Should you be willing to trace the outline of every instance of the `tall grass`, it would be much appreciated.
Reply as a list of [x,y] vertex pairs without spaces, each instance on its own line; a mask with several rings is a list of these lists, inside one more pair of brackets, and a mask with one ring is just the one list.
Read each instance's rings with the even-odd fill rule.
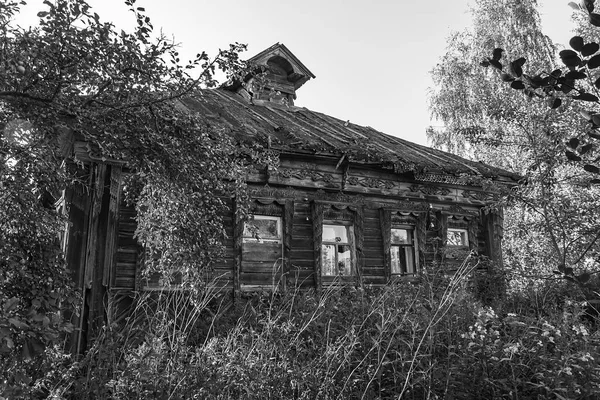
[[229,295],[215,291],[195,298],[184,291],[140,292],[133,314],[122,323],[109,323],[82,360],[75,364],[64,363],[64,379],[49,378],[45,394],[54,398],[129,399],[425,399],[458,398],[593,398],[600,393],[599,370],[595,363],[598,354],[592,330],[581,323],[579,304],[572,302],[545,318],[509,313],[507,302],[496,310],[484,306],[473,296],[472,279],[479,265],[476,257],[470,257],[452,274],[424,273],[417,284],[400,281],[382,288],[364,290],[332,285],[319,292],[308,292],[293,288],[284,293],[276,292],[247,294],[233,302]]

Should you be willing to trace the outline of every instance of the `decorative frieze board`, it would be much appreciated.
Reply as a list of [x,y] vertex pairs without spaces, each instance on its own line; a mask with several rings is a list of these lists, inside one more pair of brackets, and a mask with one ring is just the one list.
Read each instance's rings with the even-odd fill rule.
[[286,179],[295,178],[301,180],[309,179],[314,182],[322,181],[328,183],[332,182],[334,180],[334,176],[329,173],[320,172],[313,169],[305,168],[301,169],[289,168],[280,168],[277,172],[278,176]]
[[497,194],[492,193],[488,192],[468,190],[463,190],[462,193],[462,197],[475,200],[482,202],[490,202],[496,200],[497,200]]
[[369,188],[385,189],[390,190],[399,187],[398,183],[393,181],[375,178],[361,178],[354,176],[348,176],[346,180],[347,185],[357,186],[361,186]]
[[439,183],[444,183],[456,185],[464,185],[468,184],[468,177],[464,177],[444,174],[440,173],[421,173],[419,174],[415,174],[415,180],[424,182]]
[[292,187],[280,188],[272,188],[267,184],[263,187],[250,188],[248,191],[251,198],[288,198],[293,199],[299,196],[299,192]]
[[450,194],[451,190],[447,188],[436,186],[423,185],[413,184],[409,188],[412,192],[416,192],[421,193],[425,195],[434,196],[438,195],[445,196]]
[[268,184],[262,187],[249,188],[249,193],[252,198],[291,199],[300,200],[306,202],[315,200],[336,203],[346,204],[374,209],[384,208],[394,210],[403,210],[409,212],[427,212],[430,208],[430,204],[425,201],[395,200],[385,201],[372,201],[360,194],[350,194],[339,191],[333,192],[320,189],[312,193],[304,193],[291,187],[281,188],[271,188]]
[[[337,181],[341,178],[341,190],[356,188],[371,189],[396,192],[395,194],[402,196],[413,194],[419,196],[450,196],[454,195],[461,196],[460,191],[455,192],[456,188],[451,188],[434,184],[428,184],[412,183],[376,177],[355,176],[346,168],[340,169],[341,177],[333,173],[317,170],[317,166],[309,163],[303,163],[295,167],[282,167],[269,175],[280,178],[280,182],[292,179],[303,181],[307,181],[307,186],[314,186],[314,182],[322,182],[331,187],[337,187]],[[418,180],[449,185],[466,185],[466,179],[442,174],[421,174],[416,176]],[[489,193],[475,190],[463,190],[462,197],[469,199],[486,202],[493,199],[493,195]]]

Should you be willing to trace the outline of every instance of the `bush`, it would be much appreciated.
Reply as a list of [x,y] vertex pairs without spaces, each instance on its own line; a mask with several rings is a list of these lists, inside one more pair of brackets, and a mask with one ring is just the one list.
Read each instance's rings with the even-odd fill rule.
[[[50,398],[123,399],[260,399],[399,398],[414,399],[437,398],[517,398],[521,399],[560,398],[576,399],[597,398],[600,391],[600,376],[597,364],[596,334],[582,322],[583,303],[567,299],[541,316],[533,312],[534,306],[509,298],[494,309],[479,302],[466,282],[476,265],[465,264],[453,276],[424,273],[419,283],[399,282],[377,289],[330,288],[322,292],[256,293],[232,303],[228,296],[206,296],[203,301],[190,299],[182,292],[145,294],[136,300],[136,310],[124,326],[108,325],[84,358],[75,363],[68,357],[57,363],[58,372],[41,374],[45,377],[31,384],[47,389],[37,392]],[[58,352],[53,359],[61,360]]]

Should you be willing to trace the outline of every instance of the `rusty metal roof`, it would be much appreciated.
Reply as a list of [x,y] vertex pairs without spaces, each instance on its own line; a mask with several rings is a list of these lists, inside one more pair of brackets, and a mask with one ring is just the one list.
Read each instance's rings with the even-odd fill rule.
[[417,180],[451,181],[450,176],[478,176],[500,180],[516,182],[520,179],[519,175],[478,162],[465,159],[456,155],[417,144],[376,130],[370,127],[365,127],[305,108],[260,101],[249,102],[239,94],[223,89],[201,91],[180,101],[189,111],[202,113],[210,123],[218,124],[227,129],[240,141],[257,141],[285,153],[325,155],[340,157],[345,155],[350,161],[376,165],[402,173],[412,172]]

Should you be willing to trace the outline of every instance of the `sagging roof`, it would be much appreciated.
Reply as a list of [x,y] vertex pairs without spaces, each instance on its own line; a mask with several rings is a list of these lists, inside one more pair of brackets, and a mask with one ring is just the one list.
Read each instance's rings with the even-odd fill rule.
[[204,90],[179,101],[190,111],[202,113],[210,123],[218,124],[230,131],[239,142],[258,141],[271,148],[287,154],[299,154],[326,155],[339,158],[345,156],[349,161],[376,166],[392,170],[400,174],[412,173],[416,179],[443,182],[451,182],[453,177],[476,176],[513,183],[520,179],[519,175],[478,162],[468,160],[450,153],[420,145],[376,130],[370,127],[362,126],[302,107],[288,106],[260,100],[249,101],[238,94],[221,88],[213,90]]

